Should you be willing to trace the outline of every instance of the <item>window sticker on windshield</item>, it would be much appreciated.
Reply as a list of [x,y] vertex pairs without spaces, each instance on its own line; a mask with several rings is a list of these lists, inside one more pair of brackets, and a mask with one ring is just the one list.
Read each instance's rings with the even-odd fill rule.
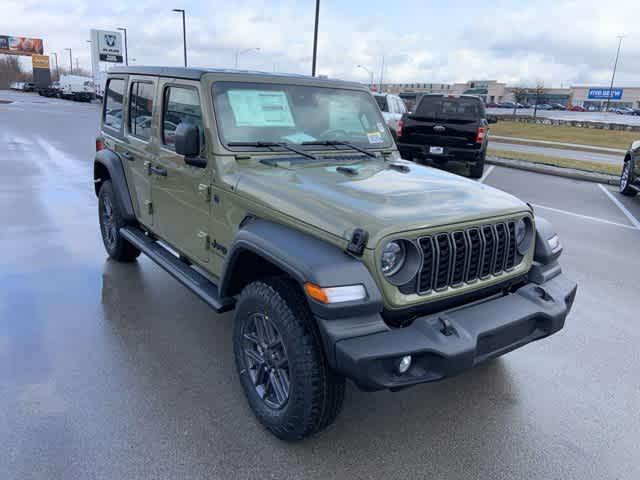
[[318,140],[314,137],[307,134],[303,132],[298,132],[293,134],[282,137],[285,140],[295,143],[300,144],[303,142],[315,141]]
[[284,91],[274,91],[250,90],[243,89],[239,90],[229,90],[227,94],[235,119],[237,126],[260,127],[293,127],[295,126],[286,94]]
[[380,133],[384,133],[385,129],[382,123],[381,122],[377,122],[377,127],[380,132]]
[[384,141],[380,132],[368,132],[367,135],[369,143],[373,144],[377,144],[385,142]]

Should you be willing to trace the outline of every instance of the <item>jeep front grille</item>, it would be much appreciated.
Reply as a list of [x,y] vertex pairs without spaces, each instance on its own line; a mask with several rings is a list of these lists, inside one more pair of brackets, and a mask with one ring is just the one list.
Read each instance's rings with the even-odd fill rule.
[[[417,239],[423,255],[423,264],[418,276],[417,283],[411,282],[419,294],[427,294],[433,291],[442,291],[448,288],[483,280],[511,271],[522,261],[523,257],[518,254],[515,243],[515,220],[484,225],[451,232],[439,233]],[[407,285],[400,289],[404,293],[409,293]]]

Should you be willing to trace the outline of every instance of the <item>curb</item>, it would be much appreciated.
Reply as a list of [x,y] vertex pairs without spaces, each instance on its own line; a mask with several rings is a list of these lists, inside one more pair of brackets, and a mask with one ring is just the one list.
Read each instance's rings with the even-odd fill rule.
[[557,176],[583,181],[587,181],[611,185],[618,185],[619,181],[619,177],[611,175],[574,169],[536,163],[520,160],[507,159],[494,156],[486,156],[487,163],[504,167]]

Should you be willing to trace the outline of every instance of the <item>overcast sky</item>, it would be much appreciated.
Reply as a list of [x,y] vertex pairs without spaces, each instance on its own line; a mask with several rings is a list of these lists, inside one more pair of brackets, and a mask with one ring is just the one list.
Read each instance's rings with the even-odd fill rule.
[[[474,79],[495,79],[513,84],[531,84],[540,78],[546,85],[591,84],[608,85],[617,45],[617,35],[626,33],[615,83],[621,85],[640,85],[640,0],[521,1],[453,0],[432,2],[427,0],[321,0],[318,71],[332,77],[368,81],[368,74],[356,66],[362,64],[375,72],[375,80],[379,81],[381,62],[385,58],[384,82],[453,82]],[[187,9],[187,36],[189,63],[198,66],[233,67],[236,49],[260,47],[261,51],[246,53],[240,57],[240,68],[269,71],[310,73],[315,0],[198,0],[194,1],[176,0],[1,0],[0,34],[37,37],[44,40],[45,53],[57,52],[61,61],[68,63],[65,47],[70,47],[82,66],[89,68],[89,30],[128,27],[129,58],[142,65],[182,65],[182,38],[180,17],[171,8]]]

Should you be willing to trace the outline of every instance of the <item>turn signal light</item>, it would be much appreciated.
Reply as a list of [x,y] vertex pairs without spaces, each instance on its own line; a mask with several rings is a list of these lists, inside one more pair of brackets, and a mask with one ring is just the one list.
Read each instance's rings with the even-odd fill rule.
[[366,298],[366,288],[362,285],[353,285],[333,287],[320,287],[312,283],[308,282],[304,284],[304,290],[309,297],[323,304],[330,304],[362,300]]
[[98,152],[104,149],[104,142],[102,138],[101,137],[97,137],[95,143],[96,152]]

